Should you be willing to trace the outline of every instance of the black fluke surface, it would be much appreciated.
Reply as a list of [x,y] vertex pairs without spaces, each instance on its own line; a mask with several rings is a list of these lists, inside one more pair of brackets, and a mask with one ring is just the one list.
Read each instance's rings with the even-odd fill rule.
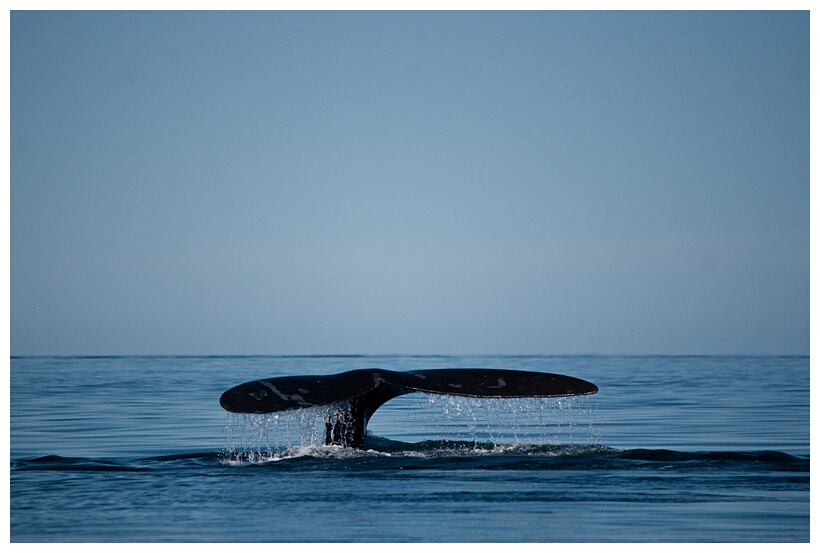
[[346,414],[327,424],[326,442],[352,447],[362,447],[367,423],[374,412],[389,399],[414,392],[480,397],[512,398],[517,397],[552,397],[594,394],[599,390],[594,384],[577,378],[556,374],[503,369],[461,368],[457,369],[437,369],[400,372],[378,369],[361,369],[328,376],[291,376],[259,380],[239,385],[225,392],[220,399],[221,406],[230,412],[243,413],[266,413],[340,403],[345,404]]

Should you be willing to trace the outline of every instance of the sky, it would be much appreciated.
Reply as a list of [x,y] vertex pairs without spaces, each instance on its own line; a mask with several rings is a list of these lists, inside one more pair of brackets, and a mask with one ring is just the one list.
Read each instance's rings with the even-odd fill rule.
[[10,347],[12,355],[469,354],[808,354],[810,343],[809,13],[790,12],[17,12],[10,17]]

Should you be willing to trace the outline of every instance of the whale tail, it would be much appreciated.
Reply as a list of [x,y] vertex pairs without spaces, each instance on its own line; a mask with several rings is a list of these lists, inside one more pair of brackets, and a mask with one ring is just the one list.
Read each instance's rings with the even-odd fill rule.
[[388,400],[406,394],[416,392],[477,397],[514,398],[519,397],[556,397],[594,394],[599,390],[594,384],[577,378],[556,374],[504,369],[465,368],[461,369],[436,369],[401,372],[378,369],[363,369],[325,376],[289,376],[248,382],[227,390],[220,398],[220,404],[227,411],[238,413],[267,413],[340,403],[343,407],[339,415],[326,422],[325,443],[355,448],[363,448],[367,424],[375,411]]

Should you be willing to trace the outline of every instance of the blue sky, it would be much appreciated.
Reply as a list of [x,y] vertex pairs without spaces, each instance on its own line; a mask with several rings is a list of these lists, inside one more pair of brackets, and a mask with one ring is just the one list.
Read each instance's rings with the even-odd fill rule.
[[10,346],[12,354],[374,354],[771,353],[809,354],[809,12],[381,12],[377,13],[13,12],[11,18]]

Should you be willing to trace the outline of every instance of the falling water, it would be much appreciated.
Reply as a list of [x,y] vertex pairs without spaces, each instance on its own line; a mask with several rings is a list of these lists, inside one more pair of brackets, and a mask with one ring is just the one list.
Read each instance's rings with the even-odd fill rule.
[[424,396],[429,405],[439,409],[425,412],[426,426],[433,426],[441,435],[453,440],[500,445],[548,445],[571,444],[581,442],[589,444],[599,442],[599,435],[595,413],[591,408],[587,398],[570,397],[554,398],[481,398],[428,394]]
[[[377,411],[368,427],[368,434],[386,438],[392,445],[391,450],[395,455],[396,443],[405,445],[417,455],[418,450],[413,443],[433,444],[432,449],[455,448],[461,451],[488,452],[526,446],[598,445],[600,441],[597,413],[586,397],[536,398],[480,398],[432,394],[411,394],[394,400]],[[325,427],[328,422],[332,423],[344,413],[345,403],[265,414],[228,414],[224,434],[223,461],[230,463],[256,463],[280,460],[287,457],[309,454],[338,453],[340,446],[324,446]]]

